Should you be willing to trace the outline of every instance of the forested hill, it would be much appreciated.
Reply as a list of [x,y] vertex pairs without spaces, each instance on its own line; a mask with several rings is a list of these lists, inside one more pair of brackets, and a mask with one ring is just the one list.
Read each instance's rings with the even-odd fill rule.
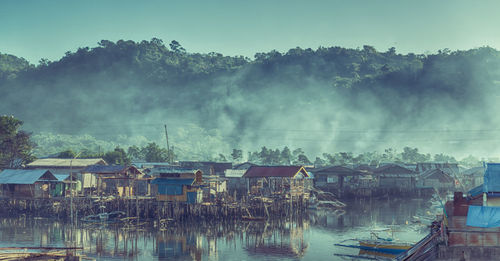
[[201,54],[191,53],[175,41],[165,45],[160,39],[154,38],[150,41],[100,41],[96,47],[86,47],[68,53],[58,61],[41,60],[36,66],[12,55],[0,54],[0,113],[14,115],[25,122],[25,128],[36,133],[43,131],[65,134],[89,134],[106,139],[121,135],[150,135],[152,130],[143,130],[137,125],[171,123],[173,128],[194,124],[208,131],[217,130],[232,147],[268,145],[273,146],[287,145],[314,150],[335,147],[345,150],[368,150],[403,142],[423,148],[437,146],[434,141],[448,138],[442,146],[452,150],[476,149],[479,142],[484,150],[489,138],[496,137],[496,133],[463,133],[464,130],[489,130],[497,128],[500,120],[496,119],[500,58],[499,51],[488,47],[452,52],[446,49],[434,54],[400,54],[394,49],[379,51],[368,45],[358,49],[350,49],[339,47],[321,47],[315,50],[296,47],[284,53],[276,52],[258,53],[251,59],[242,56],[231,57],[216,53]]

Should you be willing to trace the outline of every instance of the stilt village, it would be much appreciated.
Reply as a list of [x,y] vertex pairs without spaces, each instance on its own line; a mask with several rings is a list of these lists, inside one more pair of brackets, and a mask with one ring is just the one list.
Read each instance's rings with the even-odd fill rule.
[[[274,220],[299,218],[307,211],[319,209],[342,212],[352,200],[385,199],[396,197],[423,198],[441,206],[441,211],[430,220],[429,235],[417,243],[410,244],[399,253],[390,257],[400,260],[424,260],[431,257],[454,258],[466,255],[492,257],[500,252],[496,247],[500,242],[499,217],[497,195],[500,191],[500,164],[489,163],[481,167],[462,170],[458,164],[448,163],[421,163],[408,165],[392,163],[382,164],[378,166],[259,166],[248,162],[237,164],[222,162],[201,162],[183,161],[172,163],[134,162],[129,166],[109,165],[102,159],[80,159],[42,158],[34,161],[19,169],[5,169],[0,172],[0,200],[1,216],[8,217],[17,216],[50,217],[74,223],[120,221],[127,226],[134,226],[148,222],[160,229],[165,229],[172,223],[179,224],[193,222],[232,222],[236,221],[267,222]],[[348,248],[352,245],[337,244]],[[354,247],[363,246],[362,241]],[[454,193],[453,198],[446,196]],[[374,248],[380,247],[379,241]]]
[[474,186],[478,181],[477,175],[480,171],[458,177],[459,169],[457,164],[447,163],[424,163],[408,166],[397,164],[386,164],[379,166],[333,166],[316,168],[312,166],[260,166],[247,162],[239,164],[212,162],[189,162],[165,163],[135,162],[129,166],[109,165],[102,159],[73,159],[45,158],[36,160],[21,169],[5,169],[0,174],[1,208],[10,210],[4,213],[14,213],[38,216],[56,216],[63,219],[100,218],[104,218],[105,213],[119,213],[127,217],[149,218],[182,220],[192,218],[223,218],[264,219],[301,212],[308,208],[322,207],[336,209],[341,209],[346,206],[342,201],[356,198],[404,196],[408,197],[431,196],[436,188],[441,192],[453,191],[460,185]]

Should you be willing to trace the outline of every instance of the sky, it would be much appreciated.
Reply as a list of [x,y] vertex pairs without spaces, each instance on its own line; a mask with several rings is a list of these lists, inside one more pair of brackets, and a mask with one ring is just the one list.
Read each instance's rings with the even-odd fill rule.
[[395,0],[332,0],[328,1],[264,0],[240,1],[231,0],[169,1],[135,1],[123,0],[117,1],[17,0],[2,0],[0,4],[0,52],[23,57],[35,65],[42,57],[52,61],[60,59],[68,51],[75,51],[80,47],[95,47],[100,40],[149,40],[154,37],[162,39],[167,43],[173,40],[179,41],[188,52],[217,52],[227,55],[242,55],[251,58],[258,52],[267,52],[274,49],[283,52],[295,47],[316,49],[320,46],[336,46],[355,48],[370,45],[382,51],[395,46],[398,53],[434,53],[441,49],[461,50],[484,46],[489,46],[500,49],[500,35],[498,31],[500,19],[497,13],[500,8],[500,1],[428,0],[411,1]]

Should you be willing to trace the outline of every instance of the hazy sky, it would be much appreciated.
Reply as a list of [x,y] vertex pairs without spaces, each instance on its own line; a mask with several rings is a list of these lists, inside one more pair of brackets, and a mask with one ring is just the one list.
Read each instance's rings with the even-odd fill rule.
[[440,49],[466,49],[488,45],[500,49],[500,15],[500,1],[426,1],[380,0],[306,1],[283,0],[219,1],[214,0],[192,1],[95,1],[39,0],[35,1],[3,0],[0,4],[0,52],[23,57],[36,64],[43,57],[53,60],[60,59],[67,50],[75,51],[79,47],[95,47],[97,42],[103,39],[113,40],[128,39],[136,41],[148,40],[155,36],[167,42],[176,39],[190,52],[218,52],[228,55],[241,55],[252,57],[254,53],[273,50],[284,51],[297,46],[315,48],[323,46],[361,47],[365,44],[372,45],[381,51],[393,46],[401,53],[413,52],[418,53],[435,52]]

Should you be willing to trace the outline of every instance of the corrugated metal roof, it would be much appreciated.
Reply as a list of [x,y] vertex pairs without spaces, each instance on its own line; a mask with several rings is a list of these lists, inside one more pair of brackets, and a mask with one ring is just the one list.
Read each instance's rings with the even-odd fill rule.
[[424,179],[428,179],[432,177],[432,178],[436,179],[436,178],[441,182],[453,182],[454,180],[449,174],[440,169],[429,169],[420,174],[419,178]]
[[162,184],[179,185],[191,185],[193,184],[195,179],[188,179],[170,178],[157,178],[151,181],[152,184]]
[[238,164],[233,166],[233,169],[238,170],[244,170],[246,171],[249,167],[258,165],[250,162],[243,162],[245,163]]
[[135,166],[140,169],[145,168],[152,168],[162,166],[169,166],[172,164],[165,162],[132,162],[132,165]]
[[307,171],[301,166],[252,166],[246,172],[243,177],[246,178],[270,177],[294,177],[299,171],[303,170],[305,177],[309,177]]
[[58,179],[56,180],[62,181],[66,180],[70,175],[71,174],[54,174],[54,176]]
[[246,171],[246,169],[228,169],[226,170],[225,171],[225,177],[228,178],[242,178]]
[[50,158],[47,158],[43,159],[38,159],[33,162],[26,165],[31,168],[36,167],[47,167],[45,168],[54,167],[65,167],[69,168],[70,166],[75,168],[80,167],[86,167],[91,165],[95,165],[99,164],[106,165],[106,163],[103,159],[99,158],[95,159],[70,159]]
[[463,176],[464,175],[474,175],[483,176],[485,171],[485,168],[483,167],[475,167],[462,171]]
[[43,176],[48,172],[49,178],[48,176],[49,180],[58,180],[49,170],[41,170],[19,169],[7,169],[0,172],[0,184],[33,184],[39,180]]
[[313,171],[316,175],[323,174],[328,174],[342,176],[347,176],[362,175],[366,174],[366,173],[343,166],[329,166],[327,167],[319,168]]
[[166,174],[175,173],[192,173],[192,174],[197,172],[201,170],[197,169],[185,168],[182,167],[176,166],[166,166],[164,167],[156,167],[150,170],[150,174],[152,175],[156,175],[164,173]]
[[500,163],[487,163],[486,172],[485,170],[484,179],[484,191],[487,192],[500,192]]
[[398,175],[405,174],[412,175],[416,175],[417,173],[405,167],[398,164],[388,164],[373,170],[373,173],[383,175]]
[[125,171],[128,167],[121,165],[92,165],[87,167],[81,172],[94,173],[119,173]]

